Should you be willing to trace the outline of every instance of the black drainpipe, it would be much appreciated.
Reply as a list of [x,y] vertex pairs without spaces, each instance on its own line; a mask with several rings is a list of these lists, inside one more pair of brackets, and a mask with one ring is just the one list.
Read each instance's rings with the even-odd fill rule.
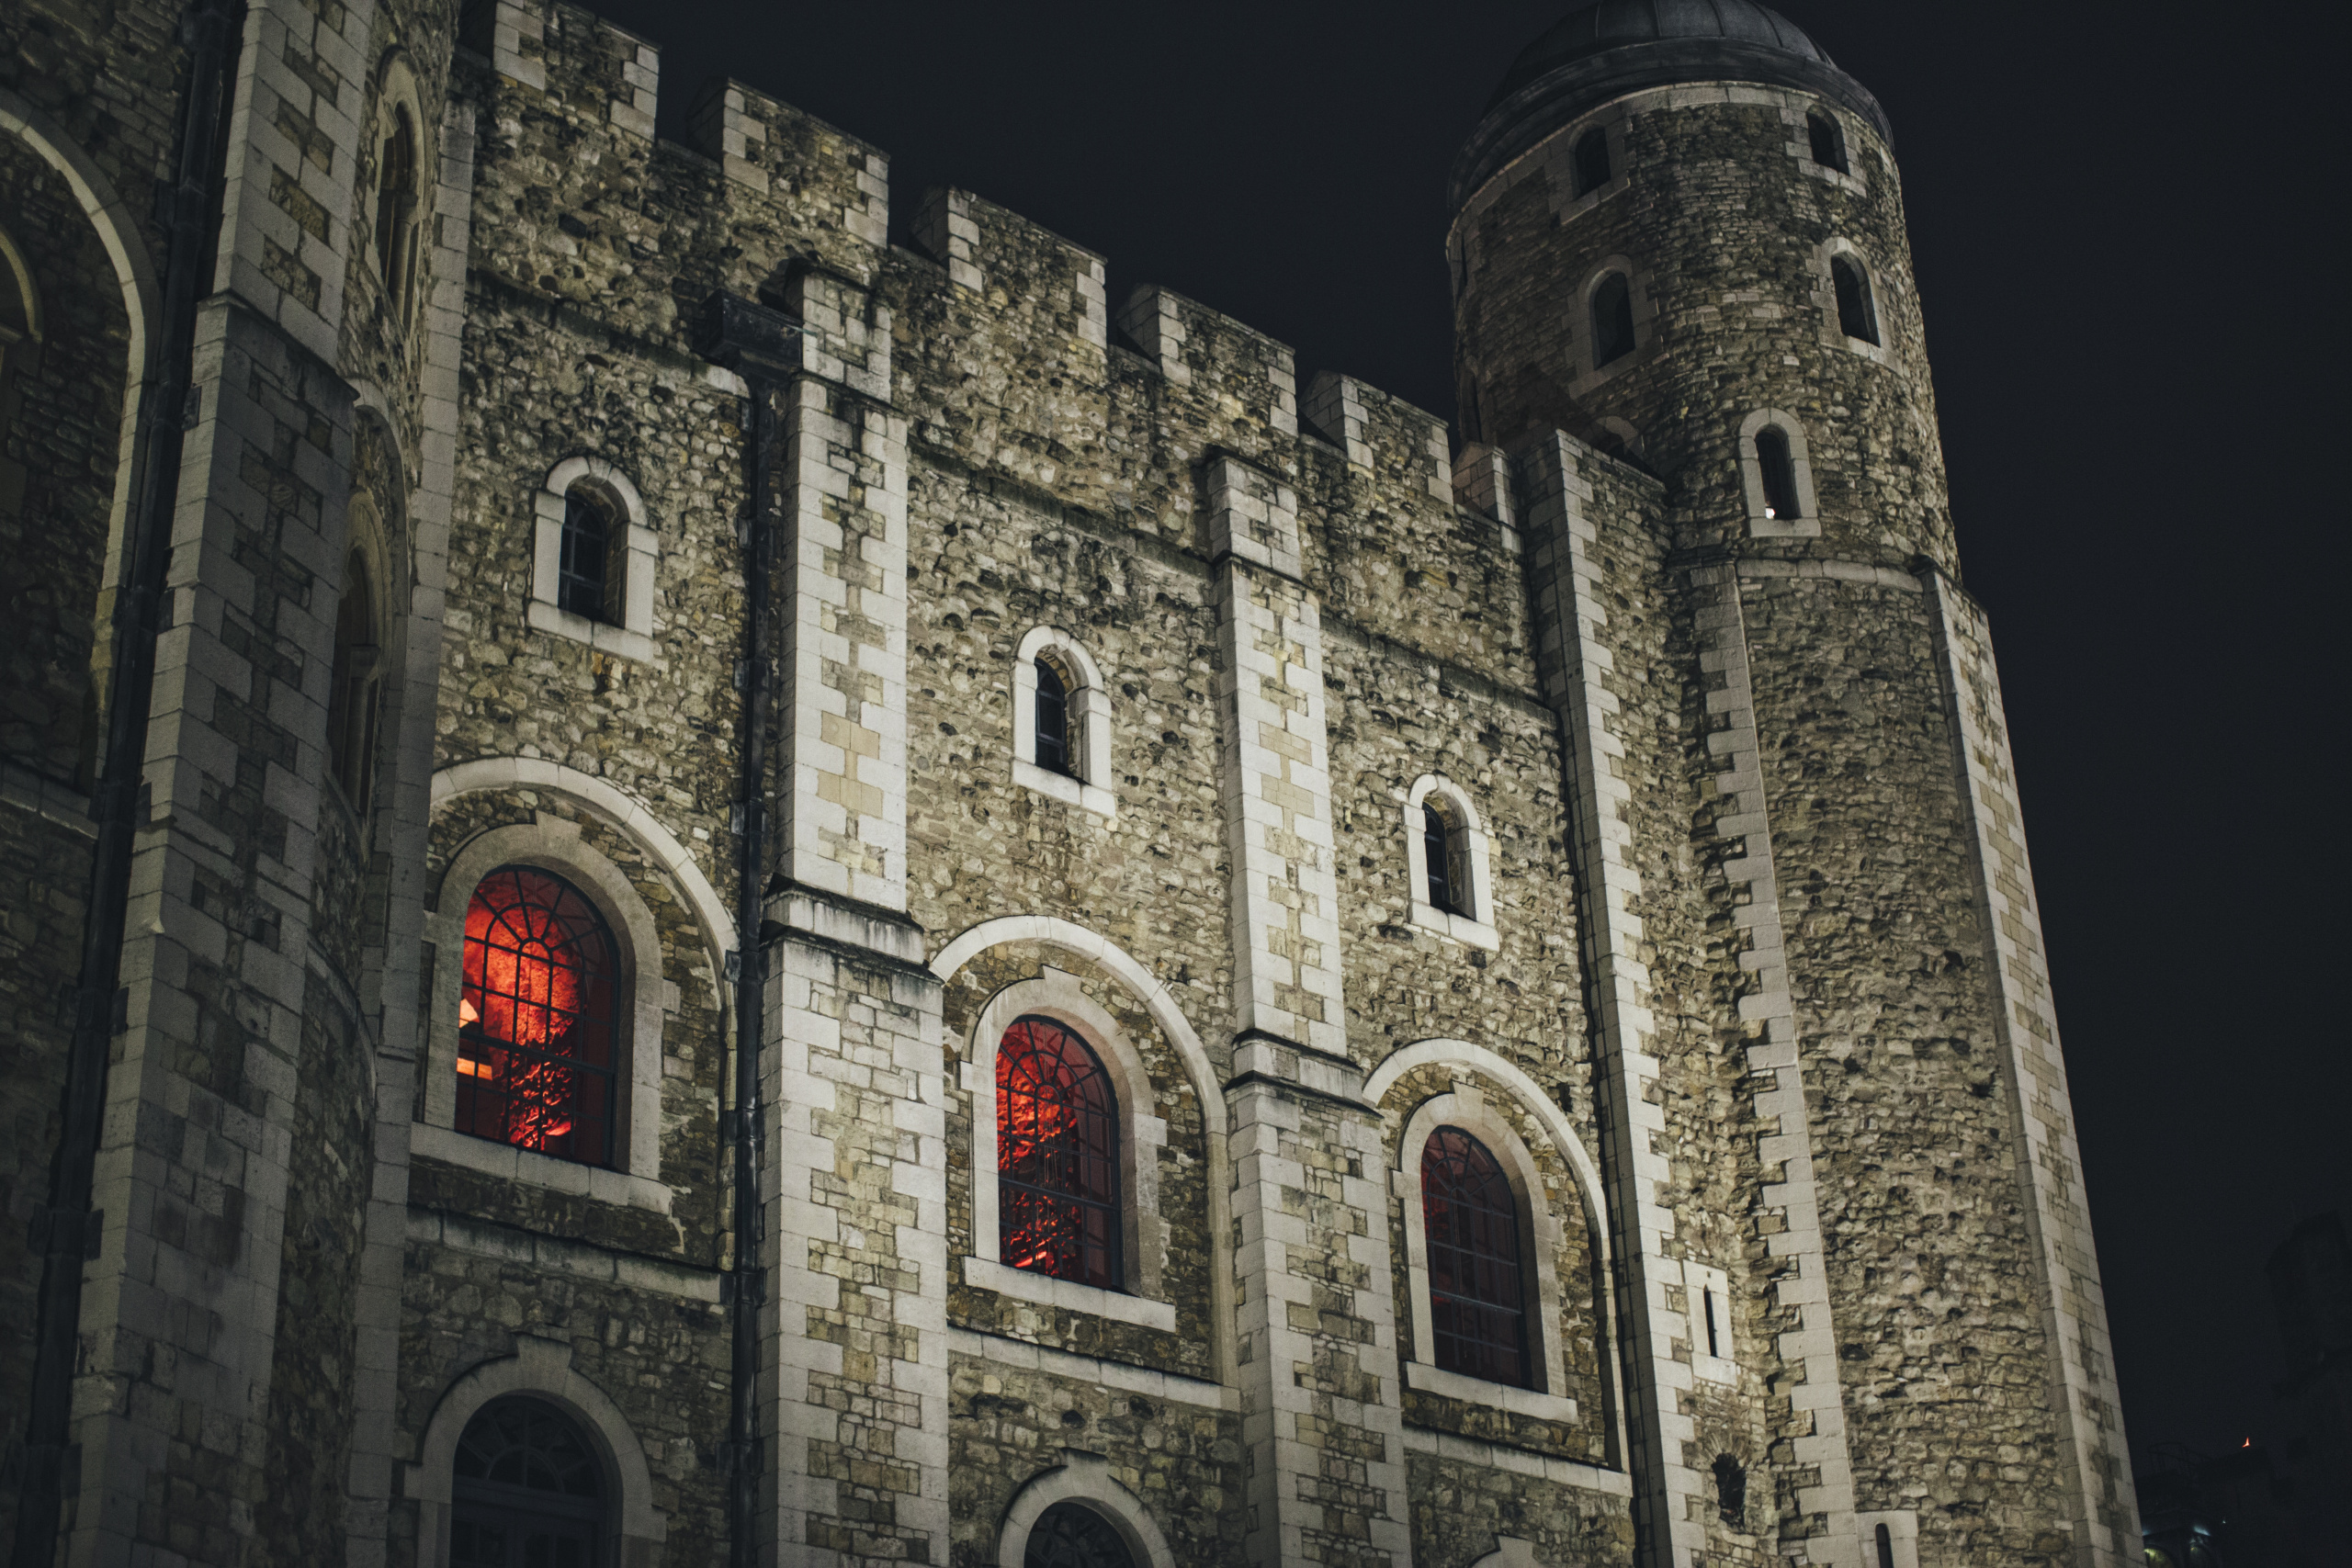
[[772,488],[777,439],[775,397],[797,365],[799,326],[779,313],[722,292],[711,296],[705,307],[698,346],[707,356],[739,374],[748,384],[750,410],[747,448],[749,508],[745,529],[746,661],[738,683],[744,695],[739,805],[742,845],[736,916],[739,953],[735,964],[737,1019],[735,1109],[730,1116],[735,1197],[735,1265],[731,1280],[731,1404],[724,1462],[729,1479],[729,1562],[733,1568],[756,1568],[757,1502],[761,1472],[756,1384],[760,1362],[759,1315],[765,1296],[765,1273],[761,1256],[762,1206],[758,1178],[763,1120],[759,1097],[765,975],[763,919],[767,724],[773,695],[774,661],[769,649],[770,577],[775,544]]
[[192,353],[198,299],[212,271],[222,196],[223,136],[243,16],[243,0],[194,0],[180,19],[179,41],[189,56],[175,182],[157,200],[169,216],[169,245],[163,279],[156,374],[138,411],[137,502],[129,530],[127,570],[117,605],[104,767],[92,801],[96,831],[70,1047],[48,1203],[33,1218],[31,1247],[43,1256],[34,1365],[14,1551],[18,1565],[51,1562],[62,1517],[84,1263],[96,1254],[103,1219],[91,1207],[110,1042],[118,1027],[116,1001],[136,830],[143,812],[143,770],[162,602],[186,430],[200,417],[192,385]]

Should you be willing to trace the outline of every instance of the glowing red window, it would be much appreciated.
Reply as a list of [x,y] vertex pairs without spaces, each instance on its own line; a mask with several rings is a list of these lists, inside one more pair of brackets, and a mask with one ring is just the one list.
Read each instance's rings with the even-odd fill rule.
[[1422,1188],[1434,1360],[1441,1369],[1506,1384],[1528,1385],[1525,1314],[1517,1200],[1492,1154],[1474,1137],[1458,1128],[1441,1127],[1429,1138],[1422,1159]]
[[1018,1019],[1006,1032],[997,1053],[1000,1255],[1006,1265],[1104,1288],[1122,1289],[1116,1104],[1106,1074],[1091,1050],[1072,1032],[1051,1020],[1034,1016]]
[[468,908],[460,1009],[457,1125],[460,1132],[588,1164],[610,1164],[618,1028],[615,948],[600,917],[576,889],[547,871],[507,865],[484,877]]

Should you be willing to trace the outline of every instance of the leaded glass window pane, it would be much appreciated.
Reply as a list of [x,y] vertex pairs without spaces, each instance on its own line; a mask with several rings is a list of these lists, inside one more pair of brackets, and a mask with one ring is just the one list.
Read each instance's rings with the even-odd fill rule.
[[1115,1100],[1106,1074],[1091,1050],[1071,1032],[1050,1019],[1032,1016],[1015,1021],[1000,1043],[997,1058],[1001,1257],[1006,1265],[1108,1289],[1122,1289],[1118,1135]]
[[558,876],[531,866],[505,866],[484,877],[468,908],[459,1017],[457,1127],[460,1132],[587,1164],[610,1163],[619,1034],[616,952],[601,919],[581,893]]
[[1482,1144],[1460,1128],[1442,1127],[1432,1134],[1424,1149],[1421,1175],[1434,1362],[1443,1370],[1501,1383],[1530,1386],[1518,1202],[1497,1160]]

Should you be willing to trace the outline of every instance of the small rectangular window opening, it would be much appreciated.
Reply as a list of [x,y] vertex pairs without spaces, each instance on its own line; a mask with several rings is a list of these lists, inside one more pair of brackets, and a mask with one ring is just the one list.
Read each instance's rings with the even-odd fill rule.
[[1580,197],[1608,184],[1612,173],[1605,130],[1597,127],[1585,132],[1576,144],[1573,156],[1575,194]]
[[1712,1357],[1720,1358],[1719,1341],[1714,1298],[1711,1289],[1702,1287],[1702,1305],[1707,1341],[1707,1352]]
[[1800,516],[1790,443],[1785,433],[1776,427],[1767,426],[1756,433],[1755,443],[1764,500],[1764,515],[1769,519],[1789,520]]

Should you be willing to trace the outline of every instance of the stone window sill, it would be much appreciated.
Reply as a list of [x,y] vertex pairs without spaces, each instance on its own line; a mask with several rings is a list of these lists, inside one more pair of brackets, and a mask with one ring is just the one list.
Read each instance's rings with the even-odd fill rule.
[[673,1207],[673,1190],[663,1183],[621,1171],[589,1166],[458,1133],[455,1129],[420,1122],[412,1125],[411,1153],[503,1179],[615,1204],[670,1214]]
[[1801,517],[1790,519],[1765,518],[1759,515],[1748,519],[1749,536],[1758,538],[1808,538],[1820,536],[1821,529],[1818,517]]
[[1021,1300],[1172,1333],[1176,1327],[1173,1303],[1098,1288],[1010,1267],[995,1261],[969,1256],[963,1260],[967,1284]]
[[1463,1375],[1416,1361],[1405,1363],[1406,1383],[1415,1390],[1549,1421],[1572,1424],[1577,1420],[1578,1406],[1573,1398],[1550,1394]]
[[604,653],[659,665],[656,646],[649,635],[622,626],[593,620],[541,600],[533,600],[527,607],[526,621],[531,627],[587,645]]
[[1692,1359],[1693,1375],[1699,1379],[1721,1384],[1736,1384],[1738,1379],[1736,1365],[1729,1359],[1694,1352]]
[[1409,924],[1432,931],[1466,945],[1492,952],[1499,951],[1499,933],[1493,925],[1464,916],[1438,909],[1433,906],[1416,898],[1411,904],[1408,917]]
[[1016,758],[1012,765],[1015,784],[1109,818],[1115,818],[1115,796],[1110,790]]

